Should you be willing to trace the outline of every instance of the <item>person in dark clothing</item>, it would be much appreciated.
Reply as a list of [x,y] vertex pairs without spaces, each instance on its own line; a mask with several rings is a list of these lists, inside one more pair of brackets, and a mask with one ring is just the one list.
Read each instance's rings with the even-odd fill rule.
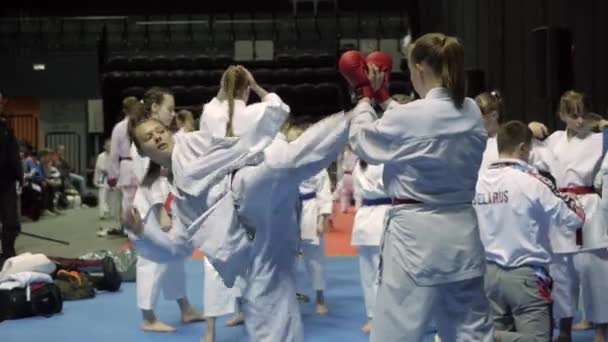
[[16,255],[15,246],[16,239],[21,229],[17,210],[17,187],[23,185],[23,177],[22,164],[19,154],[19,146],[13,130],[9,127],[5,117],[1,115],[4,102],[0,93],[0,166],[0,202],[0,222],[2,226],[1,244],[2,250],[2,254],[0,258],[0,265],[6,259]]

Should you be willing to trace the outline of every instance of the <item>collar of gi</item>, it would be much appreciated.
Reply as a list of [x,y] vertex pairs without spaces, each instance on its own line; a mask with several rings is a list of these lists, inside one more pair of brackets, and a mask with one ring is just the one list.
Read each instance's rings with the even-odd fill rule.
[[425,99],[434,99],[449,98],[450,96],[450,92],[447,88],[441,87],[435,87],[437,88],[433,88],[428,91],[425,97]]

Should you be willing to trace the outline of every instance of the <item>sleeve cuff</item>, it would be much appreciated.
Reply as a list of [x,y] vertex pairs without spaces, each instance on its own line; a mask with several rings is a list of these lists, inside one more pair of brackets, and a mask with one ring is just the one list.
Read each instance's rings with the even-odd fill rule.
[[353,110],[354,114],[358,117],[364,114],[368,114],[371,118],[372,121],[374,121],[378,119],[378,118],[374,109],[370,103],[366,102],[361,102],[357,104]]

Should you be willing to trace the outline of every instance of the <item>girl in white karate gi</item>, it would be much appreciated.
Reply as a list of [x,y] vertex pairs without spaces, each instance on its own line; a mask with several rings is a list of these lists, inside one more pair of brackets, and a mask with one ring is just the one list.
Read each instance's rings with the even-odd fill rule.
[[[505,112],[503,100],[499,92],[495,91],[482,93],[474,98],[481,111],[484,126],[488,135],[486,147],[483,156],[482,164],[479,171],[484,169],[490,164],[498,160],[499,158],[496,136],[500,125],[500,119],[504,116]],[[547,166],[542,163],[538,154],[544,154],[543,147],[536,142],[538,141],[533,141],[532,149],[530,159],[530,163],[537,167],[541,167],[542,171],[549,171]],[[535,137],[542,138],[546,137],[548,133],[547,127],[541,123],[533,121],[528,124],[528,128],[532,131]]]
[[[184,264],[183,259],[168,263],[159,263],[139,255],[136,267],[138,303],[144,319],[143,329],[147,331],[168,332],[174,332],[175,328],[157,320],[153,310],[161,287],[167,300],[177,300],[182,312],[182,321],[186,323],[199,321],[203,320],[204,315],[195,311],[186,298]],[[132,204],[142,215],[143,223],[159,229],[166,233],[171,230],[171,222],[168,215],[172,199],[170,185],[161,168],[148,159],[132,153],[132,166],[139,185]],[[163,118],[165,122],[170,121],[171,114],[163,115],[162,112],[171,113],[174,104],[173,95],[167,90],[159,88],[151,88],[145,93],[143,103],[139,107],[140,115],[148,117]],[[158,110],[164,107],[169,110]]]
[[327,315],[328,309],[324,299],[325,281],[324,261],[325,257],[325,240],[323,236],[329,227],[329,219],[332,212],[333,204],[329,174],[325,168],[317,174],[301,183],[299,187],[299,195],[302,202],[302,207],[300,219],[300,235],[301,241],[300,248],[307,271],[310,278],[316,295],[316,312],[320,315]]
[[[296,203],[299,194],[298,184],[328,165],[345,145],[349,116],[336,115],[326,119],[307,130],[296,142],[288,144],[284,137],[275,137],[290,110],[276,95],[264,93],[250,77],[250,87],[261,95],[262,103],[250,106],[242,113],[236,112],[232,127],[239,139],[214,137],[205,130],[184,135],[173,135],[157,120],[134,121],[132,131],[141,151],[157,162],[171,167],[177,194],[174,204],[176,212],[178,233],[171,239],[155,230],[144,229],[136,219],[140,215],[132,215],[130,224],[133,231],[144,237],[141,243],[148,243],[157,250],[149,256],[158,259],[172,259],[184,254],[189,246],[195,246],[203,251],[229,288],[239,275],[247,274],[243,306],[246,326],[252,341],[303,341],[300,313],[295,296],[295,260],[297,239]],[[231,181],[232,170],[240,169]]]
[[[237,113],[246,111],[250,90],[249,85],[248,74],[244,68],[237,66],[230,66],[223,75],[218,94],[208,103],[204,105],[200,123],[200,129],[208,132],[218,137],[233,136],[232,128],[228,124],[229,120]],[[205,287],[204,291],[206,312],[208,318],[207,325],[207,336],[215,331],[215,318],[227,314],[234,313],[233,318],[226,322],[226,326],[233,327],[244,323],[243,312],[240,307],[241,287],[245,286],[243,279],[239,277],[237,285],[231,288],[226,287],[221,277],[209,261],[205,259]]]
[[[386,191],[393,199],[393,205],[386,213],[386,228],[382,250],[380,281],[370,341],[421,341],[426,331],[425,327],[433,316],[437,325],[439,334],[444,341],[493,341],[493,329],[483,282],[485,258],[472,201],[474,197],[476,180],[487,138],[479,109],[473,100],[464,96],[464,49],[456,38],[437,33],[423,35],[411,47],[408,60],[412,82],[421,99],[405,105],[400,105],[383,97],[387,92],[384,76],[378,65],[368,64],[368,81],[362,80],[360,70],[348,70],[349,67],[362,68],[360,61],[341,63],[342,72],[352,85],[359,88],[360,97],[350,129],[350,146],[359,157],[371,164],[384,164],[383,178]],[[370,93],[374,94],[385,111],[379,120],[371,104]]]
[[[267,241],[268,238],[285,239],[293,243],[297,242],[298,236],[285,237],[285,232],[289,232],[290,217],[284,215],[289,215],[294,208],[289,207],[290,200],[283,201],[273,194],[281,206],[290,209],[274,209],[273,212],[281,213],[278,218],[259,225],[270,228],[278,225],[282,226],[281,233],[264,238],[264,235],[256,235],[257,241],[261,241],[258,248],[260,256],[254,260],[254,265],[250,270],[250,277],[246,280],[248,284],[244,290],[247,294],[245,298],[247,304],[245,310],[249,312],[248,317],[253,317],[253,322],[246,322],[252,338],[266,335],[268,331],[275,331],[273,339],[281,340],[282,336],[291,340],[291,338],[298,339],[299,334],[295,327],[300,323],[290,318],[297,314],[297,308],[293,309],[293,299],[288,289],[294,284],[294,264],[290,265],[289,260],[294,260],[295,252],[295,247],[291,248],[284,241],[274,246],[271,254],[269,249],[272,244]],[[224,89],[231,89],[230,84],[236,90],[233,97],[238,99],[231,105],[231,91],[226,91],[206,105],[201,120],[201,130],[210,130],[220,135],[227,134],[241,134],[244,130],[254,125],[258,119],[253,115],[244,115],[245,104],[248,93],[242,72],[247,70],[234,67],[236,79],[231,80],[229,71],[225,74],[223,79]],[[281,179],[294,168],[304,163],[301,167],[305,167],[307,159],[300,157],[288,148],[284,153],[276,153],[288,145],[283,135],[279,134],[272,146],[273,152],[266,153],[267,159],[275,163],[282,158],[292,158],[293,163],[286,169],[282,166],[276,169],[277,174],[282,175]],[[279,301],[286,315],[281,315],[276,312],[266,313],[268,307],[273,306],[278,310],[279,306],[273,301]],[[234,131],[230,130],[229,119],[230,108],[234,108],[233,117],[241,119],[235,121]],[[323,313],[326,309],[321,293],[319,312]],[[296,182],[300,178],[298,172],[294,172],[289,178]],[[315,148],[310,148],[311,160],[319,157],[315,156]],[[286,254],[280,258],[273,256],[283,249]],[[288,183],[283,188],[288,190],[298,183]],[[280,260],[277,265],[284,265],[280,267],[266,266],[265,264],[271,265]],[[316,263],[315,268],[319,273],[321,264]],[[331,203],[331,196],[326,189],[326,196],[329,195],[328,203]],[[258,95],[262,98],[266,96],[257,89]],[[271,325],[263,321],[277,321]],[[279,290],[268,293],[273,287]],[[221,96],[228,99],[223,101],[219,98]],[[327,204],[323,210],[328,213]],[[273,282],[269,279],[281,279]],[[265,319],[269,313],[271,316]],[[255,91],[257,86],[252,87]],[[295,328],[289,329],[290,325]],[[258,212],[256,216],[262,215]],[[324,138],[328,137],[320,134]],[[235,176],[239,178],[239,173]]]
[[[328,311],[324,296],[324,291],[326,286],[324,266],[325,250],[325,242],[324,235],[330,227],[330,219],[333,209],[333,199],[331,191],[331,181],[327,170],[323,169],[317,174],[301,183],[299,187],[299,196],[302,203],[300,217],[300,249],[307,272],[311,280],[316,297],[316,312],[320,315],[325,315]],[[292,141],[298,138],[309,125],[292,126],[288,133],[288,141]]]
[[110,166],[107,179],[107,183],[110,189],[118,188],[122,195],[121,206],[122,215],[121,216],[121,224],[124,225],[126,214],[136,192],[138,183],[136,175],[133,172],[133,161],[130,155],[130,148],[131,142],[127,130],[129,116],[139,109],[140,104],[136,97],[128,97],[122,100],[122,111],[126,117],[114,126],[111,136],[110,161]]
[[553,250],[557,254],[550,268],[550,273],[554,280],[554,317],[560,321],[560,330],[559,341],[567,341],[571,339],[572,322],[576,309],[580,290],[584,318],[595,325],[595,342],[606,342],[608,318],[608,302],[605,295],[608,291],[608,234],[606,228],[606,215],[601,208],[601,200],[596,191],[601,189],[602,177],[606,172],[601,166],[605,155],[606,137],[603,133],[593,133],[585,123],[586,106],[583,94],[569,91],[561,96],[558,112],[559,117],[566,125],[566,131],[556,131],[542,143],[551,154],[545,157],[559,189],[578,198],[585,210],[586,218],[584,228],[573,237],[555,233],[550,236]]
[[104,144],[104,151],[99,154],[96,160],[96,164],[94,174],[94,181],[96,186],[99,190],[99,216],[101,220],[118,220],[120,209],[120,195],[118,191],[109,187],[107,183],[108,174],[110,166],[110,139],[107,139]]
[[480,170],[484,169],[493,162],[499,159],[496,136],[499,128],[499,122],[504,113],[504,108],[502,100],[497,92],[493,91],[494,92],[485,92],[476,96],[475,100],[481,111],[484,126],[486,130],[488,137],[485,151],[484,151],[482,163]]
[[[165,263],[159,263],[148,259],[139,254],[136,269],[137,302],[143,317],[142,329],[146,331],[161,332],[174,332],[176,328],[157,319],[154,312],[154,308],[161,290],[163,291],[166,300],[177,300],[181,313],[182,322],[189,323],[203,320],[204,315],[194,310],[187,298],[185,280],[184,259]],[[166,177],[160,176],[160,166],[151,164],[147,175],[138,189],[134,198],[133,205],[141,215],[141,219],[144,225],[159,229],[170,235],[171,225],[169,215],[172,198],[170,185]]]
[[[348,121],[342,114],[325,119],[311,127],[293,142],[289,143],[284,135],[279,134],[270,146],[264,150],[264,163],[239,170],[235,175],[233,192],[238,200],[238,215],[246,225],[255,229],[253,260],[246,279],[247,286],[243,292],[245,321],[249,334],[254,341],[303,341],[303,336],[299,307],[296,299],[295,266],[299,238],[298,219],[299,184],[317,173],[332,162],[338,152],[345,147]],[[252,125],[252,117],[243,117],[246,128]]]
[[382,181],[383,165],[369,165],[360,159],[353,172],[354,188],[355,196],[360,204],[355,215],[352,237],[352,245],[358,247],[360,274],[368,322],[361,328],[366,334],[371,332],[374,308],[378,286],[380,261],[380,246],[384,228],[384,220],[386,212],[390,207],[392,202],[386,193]]
[[[251,134],[236,138],[220,138],[206,130],[189,133],[179,133],[174,135],[158,120],[141,118],[132,122],[132,134],[141,151],[154,160],[171,168],[176,186],[176,196],[175,203],[176,213],[174,222],[181,234],[168,241],[166,236],[153,229],[145,230],[152,242],[146,245],[154,252],[145,252],[149,256],[158,260],[171,260],[182,255],[187,255],[191,246],[196,246],[206,254],[206,259],[215,265],[210,269],[219,270],[227,287],[233,287],[236,277],[243,274],[250,261],[249,253],[252,244],[245,230],[239,227],[233,212],[232,197],[228,195],[231,171],[252,163],[260,163],[259,154],[274,138],[287,116],[289,110],[275,94],[262,94],[263,102],[246,109],[242,114],[258,118],[258,125],[249,126]],[[221,222],[202,228],[199,218],[212,206],[216,209],[225,209]],[[131,219],[136,221],[138,216],[132,213]],[[138,244],[146,244],[147,240],[138,240]],[[131,223],[133,227],[141,227],[140,224]]]

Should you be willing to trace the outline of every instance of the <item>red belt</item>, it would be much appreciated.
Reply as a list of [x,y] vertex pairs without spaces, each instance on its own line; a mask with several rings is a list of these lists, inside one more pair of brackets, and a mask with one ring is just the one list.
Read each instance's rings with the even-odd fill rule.
[[402,199],[394,198],[393,197],[392,202],[393,207],[394,205],[411,204],[421,204],[422,202],[416,200],[410,199],[406,199],[408,198]]
[[593,187],[583,186],[575,186],[573,187],[559,188],[559,191],[565,193],[569,193],[577,195],[591,194],[595,193],[595,189]]
[[[563,193],[569,193],[577,195],[593,194],[596,192],[595,191],[593,187],[583,186],[575,186],[573,187],[559,188],[559,191]],[[576,230],[576,243],[579,247],[583,245],[583,229],[582,227]]]

